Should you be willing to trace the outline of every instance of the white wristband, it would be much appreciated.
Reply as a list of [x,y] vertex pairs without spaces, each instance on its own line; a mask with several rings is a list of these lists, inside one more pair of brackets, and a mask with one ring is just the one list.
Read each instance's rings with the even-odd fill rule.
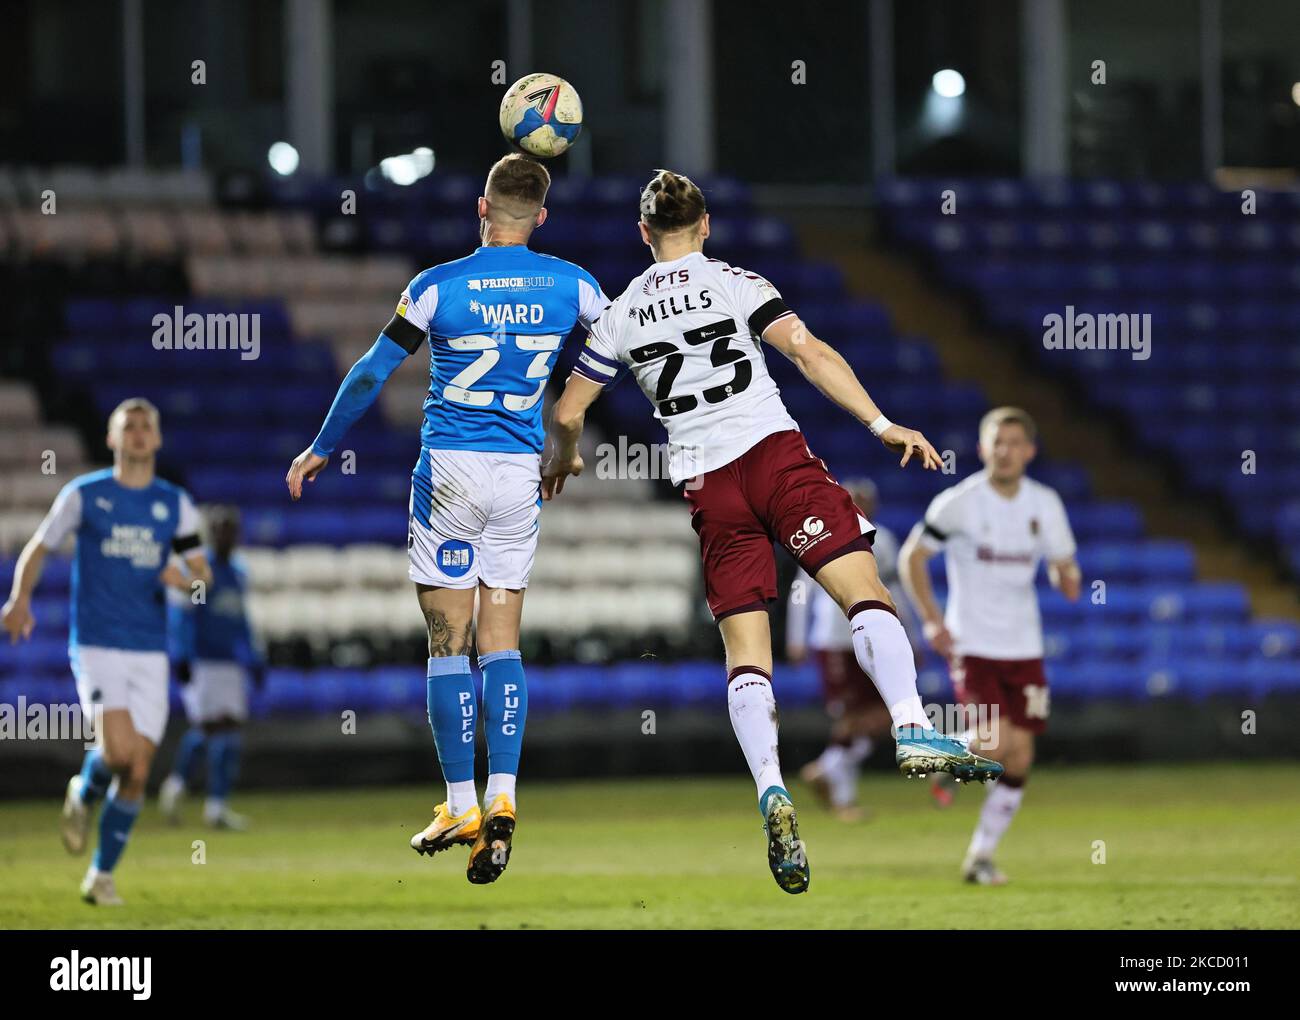
[[869,429],[876,437],[880,437],[882,433],[892,427],[893,423],[885,416],[882,414],[868,424]]

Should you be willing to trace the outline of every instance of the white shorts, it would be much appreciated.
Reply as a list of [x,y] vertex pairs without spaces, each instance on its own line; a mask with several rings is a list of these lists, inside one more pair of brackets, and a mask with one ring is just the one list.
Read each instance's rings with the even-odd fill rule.
[[135,730],[156,745],[160,744],[165,731],[169,712],[168,661],[166,653],[161,651],[138,651],[92,646],[75,646],[70,649],[70,660],[83,713],[92,715],[98,706],[105,712],[121,709],[128,710]]
[[247,720],[248,713],[246,670],[238,662],[197,660],[192,665],[190,682],[181,688],[181,696],[189,723],[202,724],[227,718],[239,721]]
[[413,476],[408,541],[410,579],[423,584],[454,589],[475,588],[480,582],[489,587],[515,589],[526,588],[535,556],[540,516],[540,457],[532,453],[517,454],[423,448]]

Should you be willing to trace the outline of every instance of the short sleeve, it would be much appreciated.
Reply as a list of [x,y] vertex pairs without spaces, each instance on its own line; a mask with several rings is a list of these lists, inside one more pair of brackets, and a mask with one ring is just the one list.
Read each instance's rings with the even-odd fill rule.
[[619,356],[614,317],[609,308],[592,323],[589,335],[572,370],[577,374],[603,386],[614,380],[621,365]]
[[584,272],[578,279],[578,318],[583,327],[589,330],[611,303],[593,276]]
[[438,298],[438,286],[428,278],[426,273],[422,273],[411,281],[401,294],[394,315],[382,332],[409,353],[413,353],[423,341],[432,325],[437,310]]
[[734,302],[747,323],[753,335],[761,339],[766,329],[777,320],[794,314],[785,303],[776,287],[759,275],[733,267],[725,271],[724,277],[727,281]]
[[55,550],[62,546],[67,537],[79,527],[81,522],[82,506],[81,488],[72,482],[61,489],[50,509],[38,528],[35,537],[46,549]]
[[1055,562],[1071,558],[1076,554],[1077,547],[1062,500],[1054,490],[1048,489],[1045,494],[1044,517],[1042,524],[1043,553],[1049,562]]
[[173,551],[187,558],[202,553],[201,540],[199,532],[201,521],[198,511],[188,493],[182,490],[179,497],[178,526],[172,541]]
[[935,496],[926,511],[921,526],[920,543],[932,551],[938,551],[942,549],[950,537],[962,530],[963,520],[962,505],[955,490],[949,489]]

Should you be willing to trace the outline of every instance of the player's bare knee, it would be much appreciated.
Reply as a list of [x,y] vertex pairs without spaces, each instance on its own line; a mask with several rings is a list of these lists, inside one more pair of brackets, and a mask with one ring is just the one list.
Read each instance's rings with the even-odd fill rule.
[[110,743],[106,743],[102,749],[101,753],[104,764],[113,774],[121,774],[129,772],[133,759],[132,748],[124,741],[115,741]]
[[140,740],[137,734],[129,729],[125,732],[117,732],[106,734],[101,750],[103,761],[107,768],[116,775],[124,776],[130,772],[136,757]]

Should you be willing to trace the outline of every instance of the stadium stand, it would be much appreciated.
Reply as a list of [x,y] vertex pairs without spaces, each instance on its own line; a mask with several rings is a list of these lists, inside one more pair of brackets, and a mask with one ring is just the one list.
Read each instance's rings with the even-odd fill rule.
[[[421,658],[422,627],[405,571],[406,502],[428,369],[422,355],[409,360],[386,388],[380,405],[346,437],[352,471],[334,463],[298,506],[289,503],[282,481],[287,463],[309,440],[347,368],[387,320],[400,289],[419,267],[462,255],[474,244],[476,180],[438,174],[406,189],[299,177],[243,189],[242,208],[197,175],[60,170],[62,211],[55,218],[15,212],[13,197],[31,191],[37,178],[19,169],[0,173],[0,243],[9,266],[56,266],[82,284],[81,295],[50,311],[62,324],[43,365],[29,360],[0,390],[0,419],[11,441],[0,452],[0,551],[6,585],[17,553],[62,483],[86,467],[111,407],[140,392],[160,404],[164,426],[163,474],[183,481],[200,501],[242,506],[255,618],[270,646],[273,669],[254,714],[312,713],[352,705],[422,711],[424,690],[410,678]],[[1011,335],[1031,327],[1053,301],[1084,293],[1109,303],[1133,293],[1164,295],[1162,327],[1177,328],[1193,352],[1182,375],[1150,379],[1137,362],[1122,385],[1092,386],[1092,398],[1114,408],[1165,406],[1181,426],[1151,436],[1186,461],[1193,484],[1236,498],[1244,528],[1285,542],[1300,569],[1300,504],[1286,501],[1298,479],[1275,466],[1300,447],[1300,363],[1273,340],[1300,323],[1300,307],[1286,297],[1300,270],[1278,257],[1300,246],[1300,228],[1230,227],[1217,199],[1199,189],[1001,182],[980,184],[979,216],[955,225],[920,213],[907,182],[896,182],[884,195],[896,234],[932,253],[949,282],[979,294],[990,317]],[[634,705],[651,686],[684,707],[717,697],[718,682],[689,517],[667,484],[652,478],[601,478],[614,436],[649,445],[665,439],[640,392],[624,375],[597,406],[586,474],[543,512],[543,535],[526,616],[535,710]],[[1078,536],[1085,579],[1106,577],[1105,594],[1072,606],[1044,586],[1043,603],[1054,690],[1061,699],[1155,699],[1294,692],[1300,680],[1300,626],[1253,618],[1242,585],[1199,583],[1191,547],[1149,534],[1132,504],[1096,501],[1086,471],[1044,455],[1031,473],[1062,493]],[[883,306],[847,297],[840,269],[802,256],[787,224],[756,212],[744,186],[717,180],[706,188],[715,221],[710,254],[769,276],[810,325],[860,369],[870,388],[961,463],[974,466],[975,424],[989,403],[979,388],[945,381],[927,338],[897,335]],[[639,186],[629,179],[557,179],[536,247],[586,265],[612,296],[645,264],[630,217]],[[769,351],[768,364],[814,449],[840,477],[870,475],[882,491],[878,521],[904,536],[950,476],[897,470],[896,462]],[[0,686],[53,702],[71,691],[65,648],[68,564],[54,558],[38,593],[36,638],[0,658]],[[186,312],[257,315],[260,348],[252,361],[233,351],[154,351],[154,315]],[[40,392],[56,362],[61,385],[84,397],[84,419],[69,424],[42,421]],[[819,696],[811,667],[782,672],[783,705],[812,704]],[[1247,440],[1268,468],[1246,485],[1224,480]],[[1222,287],[1206,266],[1223,241],[1237,261]],[[339,193],[352,187],[372,211],[362,222],[339,212]],[[930,660],[921,681],[927,697],[947,694],[945,671]],[[1210,372],[1233,378],[1223,405],[1202,399]],[[1207,420],[1227,409],[1241,425],[1227,442],[1212,434]],[[563,381],[575,355],[572,337],[553,378]],[[175,385],[174,359],[182,358],[194,386]],[[1236,287],[1251,289],[1253,312],[1235,303]],[[38,474],[46,450],[56,454],[57,473]],[[115,264],[109,289],[94,267]],[[1075,360],[1085,386],[1092,380],[1086,359]]]

